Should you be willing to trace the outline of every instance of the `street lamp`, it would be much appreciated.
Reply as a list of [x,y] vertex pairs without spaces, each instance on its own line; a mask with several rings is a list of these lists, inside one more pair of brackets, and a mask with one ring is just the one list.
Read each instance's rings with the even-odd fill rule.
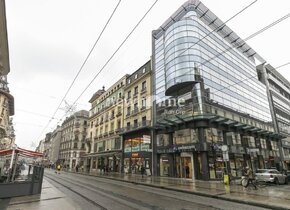
[[17,145],[15,144],[13,144],[12,147],[12,154],[11,158],[10,165],[9,169],[13,168],[12,167],[15,154],[15,150],[17,149]]

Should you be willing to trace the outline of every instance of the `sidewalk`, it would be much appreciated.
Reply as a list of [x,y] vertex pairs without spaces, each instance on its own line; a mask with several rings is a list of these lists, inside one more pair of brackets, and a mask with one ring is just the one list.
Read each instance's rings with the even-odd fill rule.
[[202,181],[198,180],[194,181],[189,179],[181,179],[166,177],[158,177],[144,176],[143,179],[141,175],[131,174],[123,174],[111,173],[108,175],[102,175],[98,173],[78,173],[80,174],[99,177],[127,182],[144,185],[152,187],[160,188],[193,194],[215,198],[230,201],[237,202],[245,204],[249,204],[257,206],[262,207],[281,210],[284,209],[290,209],[290,185],[287,189],[282,187],[282,185],[278,186],[272,185],[256,190],[252,189],[244,189],[238,182],[238,180],[233,184],[229,186],[225,185],[221,182],[217,181]]
[[0,198],[0,203],[1,209],[14,210],[53,210],[67,210],[65,209],[74,210],[81,210],[81,207],[77,206],[76,205],[73,201],[60,191],[54,186],[44,179],[43,182],[42,188],[42,192],[40,195],[36,195],[16,197],[9,199],[1,200]]
[[[101,177],[107,179],[116,180],[153,187],[160,188],[182,192],[225,200],[232,201],[245,204],[249,204],[267,208],[283,210],[284,209],[290,209],[290,186],[286,189],[285,187],[272,185],[256,190],[244,190],[242,186],[238,184],[235,184],[230,186],[226,186],[222,183],[217,181],[212,182],[206,181],[194,181],[187,179],[179,179],[167,177],[154,177],[146,176],[143,178],[139,175],[131,174],[127,175],[123,174],[116,174],[102,175],[94,173],[90,174],[78,173],[85,176],[92,176]],[[61,192],[54,186],[44,179],[42,189],[41,195],[37,195],[17,197],[0,201],[0,209],[15,210],[52,210],[63,210],[67,209],[74,210],[82,209],[74,203],[71,199]],[[67,172],[71,174],[75,172]]]

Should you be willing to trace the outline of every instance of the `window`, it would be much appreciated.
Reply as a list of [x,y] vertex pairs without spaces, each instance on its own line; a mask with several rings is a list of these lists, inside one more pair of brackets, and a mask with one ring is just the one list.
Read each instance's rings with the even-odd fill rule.
[[118,94],[120,99],[122,97],[122,93],[121,93]]
[[127,116],[130,115],[131,109],[131,107],[127,107]]
[[134,95],[137,95],[138,93],[138,87],[137,85],[134,89]]
[[135,79],[137,79],[138,75],[137,73],[135,76]]
[[131,81],[131,80],[129,78],[128,83],[129,85]]
[[142,102],[142,108],[145,108],[146,106],[146,98],[142,98],[141,104]]
[[74,143],[74,149],[77,149],[77,143]]
[[142,126],[146,126],[146,116],[145,116],[143,117],[142,118]]
[[130,99],[131,97],[131,91],[128,91],[127,95],[128,93],[127,97],[128,95],[127,99]]
[[143,68],[142,73],[145,73],[146,69],[147,68]]
[[137,128],[138,126],[138,120],[136,120],[138,119],[134,120],[134,128]]
[[145,81],[143,82],[142,83],[142,91],[146,90],[146,81]]

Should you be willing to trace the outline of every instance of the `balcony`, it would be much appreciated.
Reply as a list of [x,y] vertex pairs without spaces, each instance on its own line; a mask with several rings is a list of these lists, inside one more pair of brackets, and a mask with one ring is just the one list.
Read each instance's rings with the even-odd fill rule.
[[136,115],[139,111],[139,109],[138,108],[134,108],[133,112],[132,110],[132,115]]
[[147,127],[151,125],[151,121],[149,120],[145,120],[143,121],[142,121],[138,123],[132,124],[134,125],[127,126],[125,127],[125,131],[129,131],[134,130],[141,128]]
[[146,106],[142,106],[140,109],[141,111],[146,110]]
[[131,97],[127,97],[126,102],[128,103],[130,101]]
[[109,135],[110,135],[114,134],[114,130],[110,130],[112,131],[109,131]]
[[141,94],[143,94],[147,92],[147,88],[146,87],[141,89]]
[[108,136],[108,132],[104,132],[103,135],[104,137]]
[[85,141],[88,142],[92,142],[92,138],[86,138]]
[[111,115],[110,120],[113,120],[115,117],[115,115]]
[[99,124],[102,125],[103,124],[103,120],[101,120]]
[[105,120],[105,122],[108,122],[109,121],[109,117],[106,117]]
[[129,117],[130,116],[130,112],[127,112],[126,117]]
[[138,96],[138,92],[135,92],[133,96],[133,98],[137,98]]
[[115,132],[116,134],[120,132],[121,132],[121,128],[117,128],[116,130],[115,128]]
[[122,115],[122,113],[123,112],[119,111],[118,112],[116,115],[116,117],[118,117]]

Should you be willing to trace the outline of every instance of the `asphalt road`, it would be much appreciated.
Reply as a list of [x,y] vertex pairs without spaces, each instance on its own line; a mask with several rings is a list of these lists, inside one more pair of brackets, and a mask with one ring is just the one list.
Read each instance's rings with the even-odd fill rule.
[[141,185],[106,179],[98,177],[86,176],[79,174],[61,172],[61,174],[55,174],[54,171],[45,170],[45,179],[71,198],[75,206],[85,210],[99,209],[106,210],[129,210],[133,209],[138,210],[148,209],[159,210],[185,210],[202,209],[211,210],[215,209],[226,210],[236,210],[240,209],[255,210],[262,210],[263,208],[237,203],[206,197],[194,195],[186,193],[177,192],[169,190],[153,188]]

